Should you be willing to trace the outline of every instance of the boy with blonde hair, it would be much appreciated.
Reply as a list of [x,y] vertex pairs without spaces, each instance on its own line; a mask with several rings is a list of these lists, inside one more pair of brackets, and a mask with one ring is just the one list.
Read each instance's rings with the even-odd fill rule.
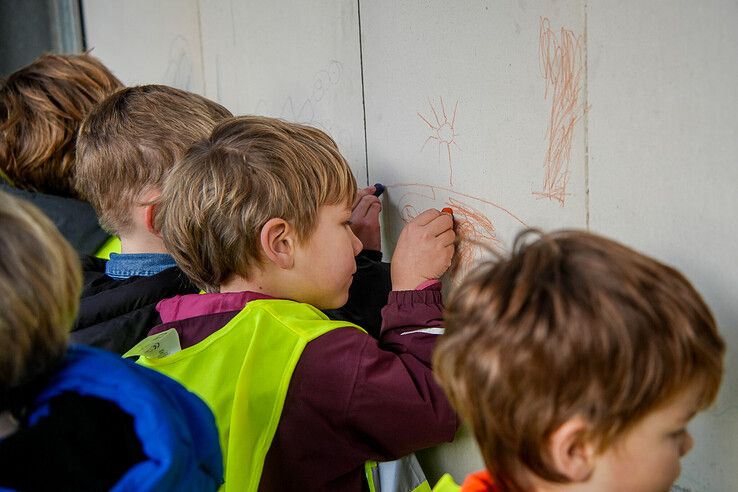
[[[109,261],[92,258],[84,258],[85,286],[79,317],[71,335],[74,341],[124,353],[144,337],[147,331],[160,322],[155,306],[160,300],[177,295],[193,293],[198,290],[177,267],[153,225],[153,201],[160,193],[164,182],[175,163],[193,142],[207,137],[216,123],[232,115],[226,108],[199,95],[162,85],[145,85],[121,90],[106,99],[92,110],[81,126],[78,143],[77,189],[94,207],[104,228],[121,239],[121,254],[112,254]],[[351,292],[351,303],[330,316],[353,321],[369,320],[378,327],[379,310],[385,304],[389,289],[389,273],[379,251],[363,251],[357,262],[357,281]],[[378,237],[378,216],[381,205],[368,188],[358,193],[354,216],[372,234]]]
[[588,232],[566,231],[544,234],[529,242],[530,231],[520,235],[509,257],[481,265],[455,290],[446,313],[447,329],[433,358],[438,378],[464,421],[472,427],[488,470],[469,477],[461,490],[512,492],[571,491],[614,492],[667,492],[680,473],[679,461],[693,446],[687,425],[691,418],[715,400],[722,376],[724,345],[709,309],[694,288],[678,271],[609,239]]
[[143,357],[138,361],[170,375],[204,398],[215,412],[225,456],[227,490],[321,491],[357,491],[366,490],[365,462],[391,460],[453,438],[457,419],[432,376],[430,360],[441,322],[442,308],[439,278],[451,263],[455,237],[451,215],[432,210],[423,212],[403,230],[392,260],[392,292],[383,313],[384,323],[378,341],[352,323],[328,320],[318,309],[336,308],[346,302],[361,244],[350,228],[351,206],[356,190],[355,179],[332,139],[318,129],[264,117],[239,117],[222,121],[209,138],[193,145],[169,177],[157,207],[156,226],[179,266],[208,294],[173,298],[159,304],[163,325],[152,331],[152,336],[178,340],[183,350],[161,358]]
[[103,227],[121,240],[121,254],[112,253],[108,261],[91,257],[83,258],[84,286],[79,315],[72,332],[72,340],[122,354],[144,338],[147,331],[160,322],[155,306],[162,299],[180,294],[195,293],[197,289],[176,266],[151,225],[152,199],[157,197],[167,175],[177,159],[191,143],[207,135],[216,123],[231,114],[226,108],[199,95],[162,85],[148,85],[122,89],[108,97],[90,111],[80,127],[77,145],[77,191],[93,206]]
[[205,404],[174,381],[108,353],[85,347],[67,347],[69,331],[76,314],[81,286],[81,273],[77,255],[44,214],[31,204],[0,191],[0,312],[0,486],[1,490],[61,490],[214,491],[222,481],[222,460],[213,416]]
[[0,189],[32,202],[49,216],[66,239],[81,253],[94,254],[106,240],[108,236],[100,227],[93,209],[79,198],[74,186],[76,176],[75,157],[76,135],[83,118],[94,105],[121,87],[121,82],[97,59],[89,54],[75,55],[62,55],[46,54],[8,76],[0,85]]

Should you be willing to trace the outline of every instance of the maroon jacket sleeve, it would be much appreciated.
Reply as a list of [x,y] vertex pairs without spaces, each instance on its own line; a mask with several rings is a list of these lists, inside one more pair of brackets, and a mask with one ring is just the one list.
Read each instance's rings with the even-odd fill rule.
[[441,332],[443,309],[440,285],[418,291],[395,291],[390,294],[388,304],[382,311],[383,323],[379,341],[369,340],[364,346],[358,361],[358,367],[351,398],[345,415],[347,427],[351,430],[354,440],[363,444],[370,458],[378,461],[394,459],[424,448],[452,440],[458,425],[458,420],[445,395],[433,377],[431,360],[436,341]]
[[285,468],[290,470],[290,478],[298,488],[299,481],[330,484],[329,490],[353,490],[348,484],[361,479],[364,462],[370,459],[380,461],[392,460],[423,448],[452,440],[458,424],[456,416],[441,389],[435,381],[431,369],[431,354],[438,335],[417,330],[441,326],[442,306],[440,290],[431,288],[421,291],[391,292],[388,304],[383,311],[384,321],[379,341],[354,328],[336,329],[310,342],[305,349],[293,373],[279,426],[266,460],[261,489],[270,490],[271,484],[280,483],[283,490],[293,490],[285,485]]

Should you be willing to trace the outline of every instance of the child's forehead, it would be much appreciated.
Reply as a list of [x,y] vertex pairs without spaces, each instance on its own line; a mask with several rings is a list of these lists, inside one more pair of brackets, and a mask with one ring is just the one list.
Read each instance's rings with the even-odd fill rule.
[[652,419],[661,420],[672,422],[680,422],[685,423],[692,419],[700,409],[704,389],[702,381],[694,381],[680,390],[673,396],[660,405],[653,409],[650,414]]
[[350,215],[352,211],[352,204],[348,203],[340,203],[336,204],[327,204],[320,206],[319,210],[319,214],[323,215],[340,216],[348,214]]

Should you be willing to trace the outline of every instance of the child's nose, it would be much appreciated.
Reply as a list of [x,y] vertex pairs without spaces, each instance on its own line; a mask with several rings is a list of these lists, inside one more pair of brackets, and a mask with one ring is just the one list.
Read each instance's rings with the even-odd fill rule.
[[353,248],[354,256],[358,255],[362,250],[363,249],[363,245],[361,241],[352,231],[352,244]]

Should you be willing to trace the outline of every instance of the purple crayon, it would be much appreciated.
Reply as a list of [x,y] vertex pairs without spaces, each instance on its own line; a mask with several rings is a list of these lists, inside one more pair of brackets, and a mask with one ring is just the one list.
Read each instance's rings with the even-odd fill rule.
[[382,195],[382,194],[385,190],[385,186],[380,183],[375,183],[374,186],[375,187],[374,196],[378,197]]

